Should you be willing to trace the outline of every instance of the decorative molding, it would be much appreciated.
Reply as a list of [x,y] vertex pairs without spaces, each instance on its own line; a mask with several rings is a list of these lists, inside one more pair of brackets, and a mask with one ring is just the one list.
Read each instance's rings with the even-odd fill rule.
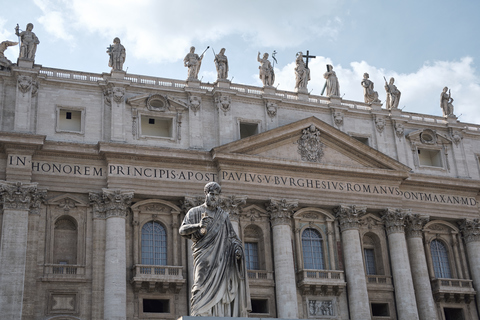
[[146,100],[146,106],[148,110],[153,111],[162,112],[166,111],[169,107],[169,103],[167,98],[165,96],[158,94],[154,94],[149,96]]
[[113,87],[111,92],[112,94],[113,99],[117,104],[121,104],[124,100],[125,94],[125,88],[119,87]]
[[18,87],[21,92],[22,92],[22,96],[23,96],[31,89],[33,81],[31,76],[20,75],[17,80]]
[[200,110],[201,106],[201,101],[202,103],[201,97],[190,95],[189,96],[189,101],[188,99],[189,104],[189,108],[194,112],[194,116]]
[[320,130],[313,125],[307,128],[302,130],[302,136],[297,140],[298,148],[298,153],[300,154],[303,161],[316,162],[320,162],[323,155],[323,144],[320,140]]
[[221,208],[229,213],[229,217],[231,221],[239,221],[240,216],[243,207],[246,203],[247,196],[237,196],[233,195],[231,196],[220,197],[219,205]]
[[334,304],[332,300],[308,300],[308,317],[312,317],[335,316],[334,308]]
[[272,120],[273,122],[273,118],[275,118],[277,114],[277,106],[276,102],[266,100],[268,101],[265,102],[265,106],[267,114]]
[[38,215],[41,203],[45,203],[46,190],[37,190],[37,183],[27,183],[15,182],[17,183],[2,181],[0,183],[0,195],[4,210],[30,210],[31,213]]
[[94,215],[97,218],[101,218],[106,219],[110,217],[121,217],[125,218],[127,216],[128,212],[134,192],[132,191],[125,191],[118,189],[103,189],[103,193],[90,193],[89,196],[91,204],[93,205]]
[[375,119],[375,124],[376,128],[379,133],[382,133],[385,127],[386,123],[385,118],[383,117],[376,116]]
[[367,216],[360,219],[359,220],[359,225],[368,229],[380,229],[384,227],[384,223],[381,223],[383,222],[377,220],[371,216],[367,215]]
[[404,135],[404,125],[401,123],[395,123],[394,128],[395,128],[395,132],[397,136],[397,137],[401,139]]
[[344,117],[342,112],[336,111],[333,113],[333,117],[335,125],[339,128],[343,123],[343,117]]
[[463,236],[465,243],[474,242],[480,241],[480,224],[479,219],[467,220],[469,219],[465,219],[459,223],[459,227],[463,235]]
[[227,112],[230,111],[231,99],[232,98],[228,95],[220,93],[217,93],[215,96],[215,101],[217,108],[221,111],[223,111],[225,116],[226,116]]
[[420,237],[421,239],[423,232],[423,228],[428,221],[429,221],[429,217],[423,216],[419,214],[414,214],[410,213],[406,215],[405,219],[406,229],[405,227],[407,237]]
[[339,225],[342,232],[347,230],[354,229],[359,229],[359,218],[366,213],[366,207],[362,206],[350,205],[340,205],[333,210],[339,222]]
[[386,230],[388,235],[395,233],[403,233],[405,230],[405,217],[408,211],[400,209],[394,208],[388,208],[382,212],[382,220],[384,221]]
[[290,200],[282,199],[281,200],[271,199],[270,202],[266,203],[266,209],[270,217],[270,220],[273,228],[278,225],[290,225],[292,216],[294,211],[294,209],[298,207],[298,201],[294,200]]

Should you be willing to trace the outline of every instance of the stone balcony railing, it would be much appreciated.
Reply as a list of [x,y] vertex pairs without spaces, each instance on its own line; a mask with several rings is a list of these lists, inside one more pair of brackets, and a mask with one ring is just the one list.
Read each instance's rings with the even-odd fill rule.
[[55,264],[45,264],[43,267],[43,274],[42,281],[86,281],[85,269],[86,269],[84,265],[77,265]]
[[392,278],[391,276],[377,275],[367,275],[366,277],[367,281],[367,285],[390,285],[391,287],[392,283]]
[[177,293],[181,288],[185,282],[182,271],[183,270],[183,266],[167,266],[145,265],[139,264],[132,267],[133,274],[131,282],[137,291],[143,288],[150,292],[156,291],[165,292],[169,289]]
[[464,302],[469,303],[475,296],[476,292],[473,288],[472,280],[460,279],[444,279],[440,278],[438,279],[434,279],[431,281],[432,289],[433,294],[436,301],[454,302]]
[[340,295],[346,285],[344,278],[344,272],[339,270],[316,270],[304,269],[297,272],[297,283],[298,287],[302,290],[304,295],[307,294],[319,294],[321,293],[327,295]]
[[274,273],[270,271],[262,270],[247,270],[248,280],[249,278],[249,284],[255,286],[255,285],[262,286],[274,286]]

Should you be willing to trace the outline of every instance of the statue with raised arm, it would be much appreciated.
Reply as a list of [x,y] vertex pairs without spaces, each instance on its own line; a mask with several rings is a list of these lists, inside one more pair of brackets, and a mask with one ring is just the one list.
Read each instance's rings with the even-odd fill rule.
[[364,72],[363,79],[361,82],[361,84],[364,89],[364,99],[365,103],[369,103],[370,104],[374,102],[379,103],[380,101],[378,98],[378,92],[374,90],[374,84],[369,78],[369,74]]
[[268,53],[264,53],[263,58],[260,58],[260,52],[258,52],[257,61],[261,64],[259,67],[259,77],[262,81],[264,86],[273,86],[273,84],[275,80],[275,76],[273,67],[268,59],[269,56]]
[[126,52],[125,47],[121,44],[120,40],[117,36],[113,41],[114,44],[109,46],[107,49],[107,53],[110,57],[108,66],[112,68],[112,71],[116,70],[119,71],[123,70],[123,65],[125,61],[126,56]]
[[188,68],[188,79],[186,80],[198,80],[198,73],[199,73],[204,53],[200,57],[199,55],[195,53],[195,48],[196,47],[192,46],[189,53],[185,56],[184,61],[184,66]]
[[395,79],[392,77],[387,85],[386,79],[385,81],[385,89],[387,94],[386,103],[386,108],[389,110],[398,109],[399,102],[401,95],[401,93],[394,84]]
[[455,99],[451,98],[451,93],[447,86],[442,90],[441,97],[441,106],[443,113],[444,117],[454,117],[454,107],[452,103]]
[[215,182],[210,182],[204,186],[205,203],[189,210],[182,223],[179,230],[180,235],[193,241],[192,247],[193,257],[193,281],[191,301],[191,316],[230,317],[246,317],[251,309],[248,281],[245,262],[245,255],[242,242],[237,235],[230,221],[228,212],[220,208],[219,203],[220,185]]
[[308,92],[307,87],[308,82],[310,79],[310,70],[307,68],[305,63],[303,59],[303,55],[302,51],[297,53],[296,62],[295,72],[296,80],[295,88],[299,91],[303,91]]
[[6,49],[10,46],[14,46],[18,44],[18,42],[8,41],[8,40],[0,43],[0,70],[4,69],[8,69],[13,64],[10,60],[5,57],[4,53]]
[[324,77],[326,80],[326,85],[327,95],[328,97],[333,96],[340,96],[340,92],[338,79],[335,72],[332,65],[327,65],[327,71],[328,72],[324,73]]
[[20,52],[19,57],[21,59],[30,60],[34,61],[37,46],[40,42],[36,35],[32,31],[34,27],[32,23],[28,23],[26,27],[26,31],[21,31],[20,33],[18,23],[15,29],[15,34],[20,38],[21,42]]
[[228,64],[228,60],[224,53],[225,53],[225,48],[222,48],[219,53],[215,56],[214,61],[217,71],[217,79],[227,79],[228,77],[228,73],[229,69]]

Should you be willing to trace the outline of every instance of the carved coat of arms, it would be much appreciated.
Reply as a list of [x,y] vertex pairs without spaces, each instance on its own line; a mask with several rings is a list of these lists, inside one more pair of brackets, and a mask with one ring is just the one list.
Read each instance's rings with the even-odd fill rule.
[[297,142],[298,146],[298,151],[301,156],[301,160],[312,162],[320,162],[321,158],[323,155],[323,144],[320,140],[320,131],[313,124],[308,128],[302,130],[302,135]]

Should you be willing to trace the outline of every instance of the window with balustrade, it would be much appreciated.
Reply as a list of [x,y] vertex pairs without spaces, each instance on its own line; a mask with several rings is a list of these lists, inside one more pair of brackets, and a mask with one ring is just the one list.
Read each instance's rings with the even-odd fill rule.
[[379,236],[371,231],[363,236],[363,255],[364,259],[365,271],[367,276],[384,275],[383,260],[381,247],[380,242]]
[[303,261],[303,265],[304,269],[323,270],[325,269],[324,255],[323,250],[323,240],[320,232],[315,229],[311,228],[306,228],[302,233],[302,245]]
[[163,225],[155,221],[151,221],[144,224],[141,231],[141,264],[146,265],[167,265],[167,236],[166,231]]
[[69,216],[62,216],[57,219],[54,226],[53,261],[54,264],[64,264],[75,265],[77,262],[77,238],[78,233],[77,228],[77,224],[74,218]]
[[452,278],[447,248],[443,242],[438,240],[432,240],[430,244],[430,248],[432,260],[433,267],[436,278]]

